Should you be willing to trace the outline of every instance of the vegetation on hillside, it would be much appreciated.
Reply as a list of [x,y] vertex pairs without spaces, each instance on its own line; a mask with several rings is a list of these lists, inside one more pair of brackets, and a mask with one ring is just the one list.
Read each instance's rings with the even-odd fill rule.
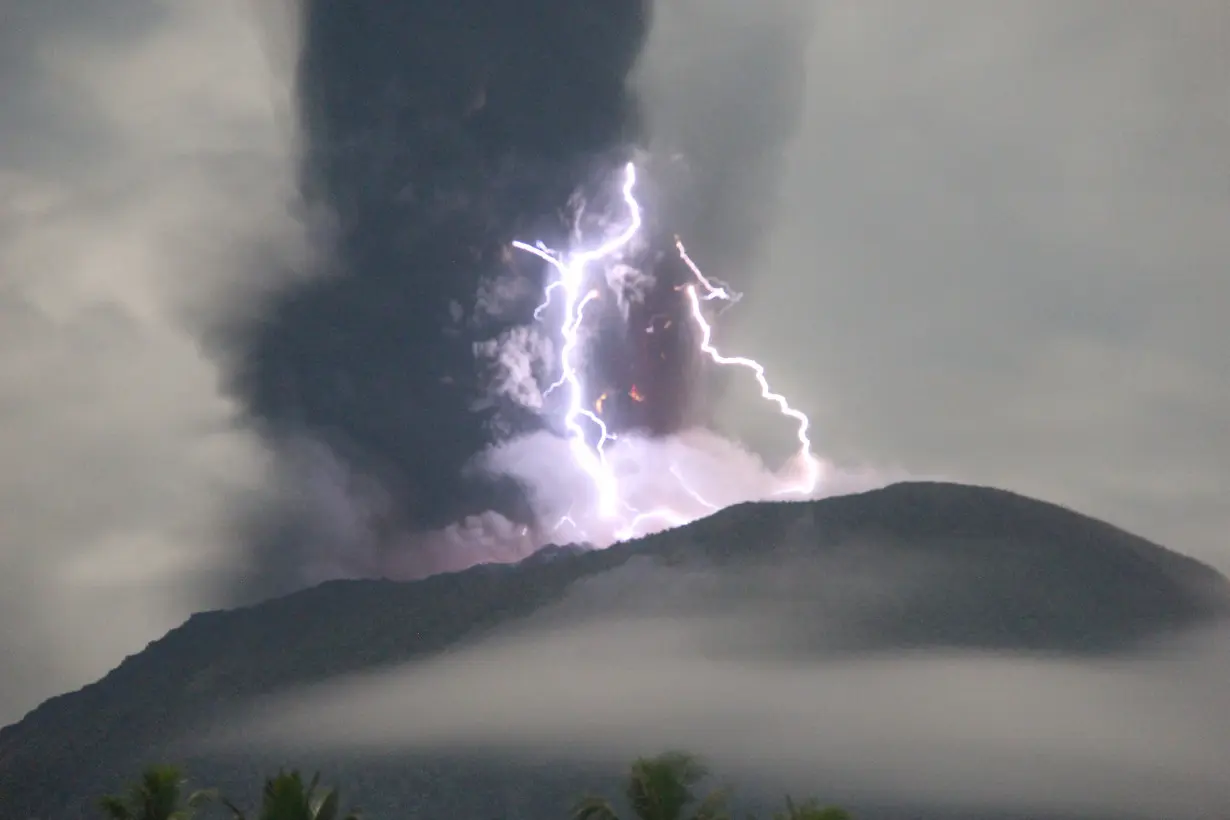
[[104,796],[99,802],[99,807],[108,820],[190,820],[197,810],[217,798],[217,793],[205,790],[185,793],[186,780],[174,766],[157,765],[146,768],[139,780],[130,785],[125,794]]
[[[321,786],[318,774],[306,781],[299,771],[281,772],[265,779],[260,807],[251,816],[215,789],[188,792],[186,779],[176,767],[162,765],[149,767],[123,795],[106,795],[97,803],[106,820],[192,820],[197,812],[211,806],[224,810],[234,820],[360,820],[358,811],[342,812],[338,789]],[[632,814],[626,820],[731,820],[727,804],[729,793],[724,788],[701,795],[696,789],[709,773],[700,758],[686,752],[671,752],[635,760],[630,767],[623,791],[624,802]],[[813,798],[798,804],[787,796],[784,809],[774,814],[772,820],[851,820],[843,809],[825,806]],[[571,820],[623,820],[611,800],[594,794],[581,798],[572,809]]]

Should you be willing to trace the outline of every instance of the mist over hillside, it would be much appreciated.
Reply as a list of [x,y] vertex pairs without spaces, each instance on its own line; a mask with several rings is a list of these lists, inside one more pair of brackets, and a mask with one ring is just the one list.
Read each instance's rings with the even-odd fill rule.
[[740,505],[683,528],[603,550],[555,549],[517,565],[490,565],[410,583],[342,580],[245,609],[198,615],[94,685],[52,701],[0,734],[0,819],[80,817],[91,796],[113,788],[145,761],[174,759],[203,781],[245,795],[253,771],[288,764],[322,769],[376,817],[481,816],[535,817],[563,810],[578,791],[617,776],[629,756],[680,745],[700,751],[745,788],[753,806],[786,790],[822,794],[859,810],[938,817],[990,811],[994,816],[1191,817],[1230,805],[1223,769],[1230,727],[1222,678],[1229,669],[1230,582],[1207,567],[1091,518],[1003,491],[957,485],[911,483],[817,502]]
[[[320,770],[374,819],[559,816],[582,790],[613,789],[629,758],[683,745],[703,754],[762,818],[788,792],[842,802],[864,818],[1195,819],[1230,816],[1230,594],[1221,571],[1230,566],[1230,365],[1228,332],[1230,3],[797,0],[29,0],[0,5],[0,721],[0,801],[0,820],[82,820],[149,762],[171,761],[251,805],[260,775],[288,765]],[[590,271],[582,387],[558,391],[570,296],[539,311],[561,259],[616,231],[636,212],[620,187],[631,162],[644,221],[622,256]],[[755,359],[798,415],[784,417],[748,368],[722,366],[700,340]],[[564,433],[583,410],[587,445],[609,424],[605,482]],[[948,477],[1062,502],[1067,509],[987,487],[894,480]],[[690,306],[709,275],[725,295]],[[693,273],[674,242],[678,232],[705,274]]]

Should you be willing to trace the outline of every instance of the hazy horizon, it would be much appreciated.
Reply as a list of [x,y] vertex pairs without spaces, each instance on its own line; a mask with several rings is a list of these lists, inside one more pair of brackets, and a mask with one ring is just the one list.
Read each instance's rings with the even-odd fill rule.
[[[541,367],[554,354],[527,332],[536,268],[500,257],[508,238],[560,237],[559,213],[576,187],[596,187],[627,153],[643,161],[652,261],[677,230],[707,272],[744,294],[719,320],[720,347],[763,359],[777,388],[811,417],[814,452],[831,471],[819,494],[926,476],[996,486],[1068,506],[1230,572],[1230,362],[1223,306],[1230,303],[1230,206],[1224,80],[1230,73],[1230,8],[1208,0],[1161,7],[1138,0],[1083,3],[857,0],[702,0],[620,7],[596,23],[570,3],[545,0],[533,20],[461,1],[437,18],[430,42],[415,41],[419,0],[351,6],[232,0],[120,0],[94,6],[47,0],[0,12],[0,343],[0,616],[9,627],[0,641],[0,724],[98,677],[196,611],[250,602],[335,576],[420,575],[476,559],[519,557],[552,537],[546,514],[568,509],[576,485],[560,481],[547,419],[484,367]],[[766,496],[792,468],[793,428],[766,408],[744,376],[694,386],[638,348],[637,366],[654,375],[658,437],[627,436],[637,488],[652,497],[669,466],[692,463],[721,500]],[[494,340],[501,359],[483,360],[480,345]]]

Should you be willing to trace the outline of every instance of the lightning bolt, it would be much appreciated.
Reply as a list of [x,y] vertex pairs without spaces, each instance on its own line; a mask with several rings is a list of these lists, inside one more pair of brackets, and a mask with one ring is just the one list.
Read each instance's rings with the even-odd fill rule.
[[[565,425],[572,455],[592,481],[598,493],[598,512],[603,519],[613,519],[620,508],[619,486],[606,458],[605,447],[612,437],[603,419],[583,405],[584,392],[574,359],[579,343],[579,333],[586,305],[598,296],[598,290],[591,290],[582,295],[588,269],[595,262],[613,257],[626,248],[640,231],[643,219],[640,206],[634,196],[636,173],[634,163],[626,164],[622,194],[630,214],[629,222],[619,234],[594,248],[562,257],[539,243],[533,246],[516,240],[512,246],[538,256],[556,269],[559,278],[547,288],[544,301],[534,313],[539,317],[549,303],[553,291],[557,288],[563,291],[565,313],[561,329],[564,342],[561,353],[561,377],[548,389],[548,393],[565,386],[568,392]],[[598,429],[599,439],[593,450],[588,445],[581,419],[587,420]]]
[[[637,176],[633,162],[625,164],[622,197],[629,215],[625,226],[613,237],[591,249],[563,255],[541,243],[512,242],[513,247],[538,257],[554,269],[556,276],[545,288],[543,301],[534,311],[535,320],[541,320],[557,292],[563,295],[563,315],[559,328],[562,341],[560,377],[544,391],[544,397],[562,388],[567,393],[564,422],[570,453],[597,491],[597,511],[602,520],[613,522],[625,517],[614,533],[619,541],[635,537],[647,522],[660,521],[671,527],[684,524],[698,517],[667,506],[644,512],[636,509],[624,500],[606,452],[607,444],[617,439],[600,416],[602,399],[597,402],[598,414],[584,405],[584,386],[578,358],[586,307],[601,296],[598,289],[586,286],[592,266],[615,259],[625,252],[640,232],[643,222],[642,209],[634,194]],[[795,420],[805,474],[801,483],[779,490],[775,495],[790,493],[811,494],[819,479],[820,465],[811,453],[808,418],[770,388],[762,365],[749,358],[724,356],[711,344],[712,329],[702,310],[702,302],[721,300],[728,308],[742,297],[724,285],[706,277],[690,257],[679,238],[675,238],[679,254],[698,282],[684,287],[692,309],[691,314],[701,333],[700,349],[717,365],[742,367],[752,371],[761,388],[762,397],[778,405],[782,414]],[[682,488],[695,502],[710,511],[718,509],[688,485],[675,465],[670,469]],[[555,529],[566,523],[580,530],[571,515],[563,516]],[[591,447],[586,436],[586,427],[597,434],[597,443]],[[641,399],[633,387],[633,399]]]
[[796,420],[796,437],[799,443],[798,459],[803,463],[804,473],[800,483],[780,489],[773,494],[778,495],[795,493],[806,496],[813,493],[820,479],[821,465],[811,452],[811,442],[809,436],[810,420],[804,413],[792,407],[784,396],[773,391],[767,380],[765,369],[758,361],[744,357],[726,357],[712,345],[712,327],[703,314],[701,302],[710,299],[720,299],[727,302],[736,302],[741,295],[733,294],[725,287],[717,285],[705,276],[690,256],[681,240],[676,236],[676,247],[681,258],[692,272],[705,292],[705,296],[699,296],[696,285],[684,286],[689,300],[693,319],[701,331],[700,349],[713,361],[720,365],[741,367],[751,371],[761,389],[762,398],[776,404],[783,415]]

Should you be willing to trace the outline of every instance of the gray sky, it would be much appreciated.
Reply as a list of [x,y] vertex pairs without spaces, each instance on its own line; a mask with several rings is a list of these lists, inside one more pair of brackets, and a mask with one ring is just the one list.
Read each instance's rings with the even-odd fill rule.
[[[709,272],[741,283],[748,292],[722,337],[769,360],[779,384],[816,417],[818,450],[845,462],[996,484],[1068,504],[1229,569],[1230,483],[1230,333],[1218,322],[1230,298],[1230,179],[1229,11],[1216,2],[852,2],[755,4],[694,0],[661,12],[643,76],[653,120],[665,144],[728,172],[709,178],[711,211],[695,216],[690,246]],[[96,677],[198,608],[219,604],[223,579],[243,567],[232,537],[234,520],[268,487],[272,456],[236,420],[209,343],[219,319],[243,314],[279,269],[302,268],[307,241],[292,198],[294,138],[287,128],[293,36],[272,43],[241,0],[114,0],[104,13],[48,0],[0,10],[0,275],[0,655],[0,723],[47,697]]]
[[220,307],[251,295],[252,271],[274,269],[272,262],[302,246],[285,206],[291,183],[291,145],[276,106],[286,106],[289,83],[275,72],[277,49],[260,43],[245,3],[196,0],[154,3],[132,0],[95,5],[54,2],[5,4],[0,12],[0,87],[6,114],[0,120],[0,564],[0,723],[7,723],[51,694],[92,680],[196,610],[220,600],[213,583],[235,567],[229,523],[242,504],[258,500],[266,458],[252,436],[235,425],[236,407],[220,393],[220,372],[202,345],[209,318],[234,312]]
[[[676,137],[670,146],[723,167],[748,165],[774,180],[777,193],[761,194],[732,172],[721,203],[751,193],[750,213],[728,204],[692,242],[693,254],[710,272],[743,284],[749,295],[729,317],[728,340],[771,361],[778,384],[815,415],[817,447],[828,456],[1007,487],[1072,506],[1230,570],[1230,327],[1224,322],[1230,291],[1230,10],[1218,2],[1010,2],[871,0],[753,4],[692,0],[659,20],[657,60],[648,71],[655,131]],[[742,254],[710,254],[735,225],[769,207],[768,232]],[[789,72],[796,49],[807,75],[803,85]],[[729,66],[720,82],[692,66]],[[798,21],[813,16],[806,46],[799,46]],[[728,271],[723,261],[748,255],[751,264]],[[803,114],[791,123],[779,113],[798,104]]]

